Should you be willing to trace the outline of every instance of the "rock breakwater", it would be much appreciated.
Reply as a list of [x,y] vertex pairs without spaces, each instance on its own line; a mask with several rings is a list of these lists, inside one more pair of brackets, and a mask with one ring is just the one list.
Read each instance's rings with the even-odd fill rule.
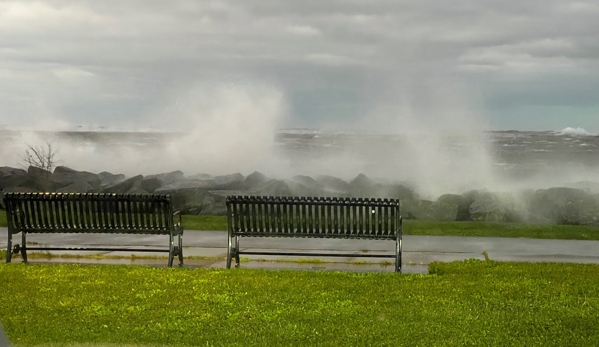
[[408,184],[378,182],[362,174],[349,181],[331,176],[295,176],[290,179],[271,178],[257,171],[246,176],[239,173],[220,176],[201,174],[189,176],[179,171],[144,176],[140,175],[129,177],[108,172],[94,173],[58,166],[52,172],[33,167],[26,169],[0,167],[0,188],[3,193],[12,192],[110,193],[149,194],[147,193],[171,194],[175,208],[186,214],[199,214],[222,215],[226,213],[225,199],[229,195],[294,196],[307,196],[322,197],[326,196],[347,197],[391,198],[400,199],[402,215],[407,219],[446,221],[478,221],[581,225],[599,225],[599,195],[592,190],[593,185],[588,182],[575,187],[562,187],[514,192],[494,192],[483,190],[473,190],[459,194],[444,194],[433,200],[421,198],[413,187]]

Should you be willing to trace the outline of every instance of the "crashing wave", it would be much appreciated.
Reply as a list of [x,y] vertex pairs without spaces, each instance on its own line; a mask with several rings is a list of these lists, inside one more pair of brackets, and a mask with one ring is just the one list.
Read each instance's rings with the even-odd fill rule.
[[577,128],[568,127],[560,131],[557,135],[576,136],[592,136],[595,135],[588,132],[584,129],[579,127]]

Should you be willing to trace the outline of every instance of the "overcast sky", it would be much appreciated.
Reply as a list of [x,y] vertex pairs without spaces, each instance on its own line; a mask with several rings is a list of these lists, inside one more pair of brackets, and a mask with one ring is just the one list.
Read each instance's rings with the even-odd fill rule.
[[[421,119],[427,124],[459,127],[464,114],[474,115],[488,129],[555,130],[576,126],[599,134],[599,1],[516,0],[491,1],[481,0],[431,1],[373,0],[363,1],[318,0],[168,1],[0,1],[0,124],[42,127],[74,125],[102,125],[110,127],[165,126],[165,117],[178,124],[191,117],[202,117],[207,102],[236,103],[237,97],[276,99],[281,106],[280,126],[345,128],[360,127],[385,128],[387,120],[410,117]],[[222,107],[242,113],[247,99],[238,107]],[[227,97],[214,97],[221,91],[236,90]],[[248,113],[259,118],[260,109]]]

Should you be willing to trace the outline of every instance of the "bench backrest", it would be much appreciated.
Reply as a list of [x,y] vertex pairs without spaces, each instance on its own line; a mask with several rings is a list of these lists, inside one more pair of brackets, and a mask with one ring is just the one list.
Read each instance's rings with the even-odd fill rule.
[[322,197],[313,198],[309,197],[272,197],[250,196],[229,196],[226,200],[228,215],[229,232],[234,235],[247,236],[277,236],[310,237],[351,238],[395,239],[401,234],[400,211],[399,199],[338,198]]
[[75,233],[112,232],[117,233],[127,232],[147,234],[168,234],[173,227],[173,211],[170,195],[138,194],[65,193],[6,193],[4,197],[7,215],[9,232],[16,233],[23,231],[30,233],[39,233],[62,232]]

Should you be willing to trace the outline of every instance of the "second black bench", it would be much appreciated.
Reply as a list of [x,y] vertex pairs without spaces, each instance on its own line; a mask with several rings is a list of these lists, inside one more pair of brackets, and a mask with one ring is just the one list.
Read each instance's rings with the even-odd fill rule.
[[[229,196],[226,201],[228,220],[228,239],[227,268],[230,268],[233,257],[238,268],[241,254],[255,255],[326,256],[394,258],[396,272],[401,272],[402,244],[402,221],[399,200],[387,199],[285,197]],[[358,254],[275,252],[241,251],[239,244],[240,237],[269,237],[358,239],[395,241],[395,254],[376,254],[364,253]]]

